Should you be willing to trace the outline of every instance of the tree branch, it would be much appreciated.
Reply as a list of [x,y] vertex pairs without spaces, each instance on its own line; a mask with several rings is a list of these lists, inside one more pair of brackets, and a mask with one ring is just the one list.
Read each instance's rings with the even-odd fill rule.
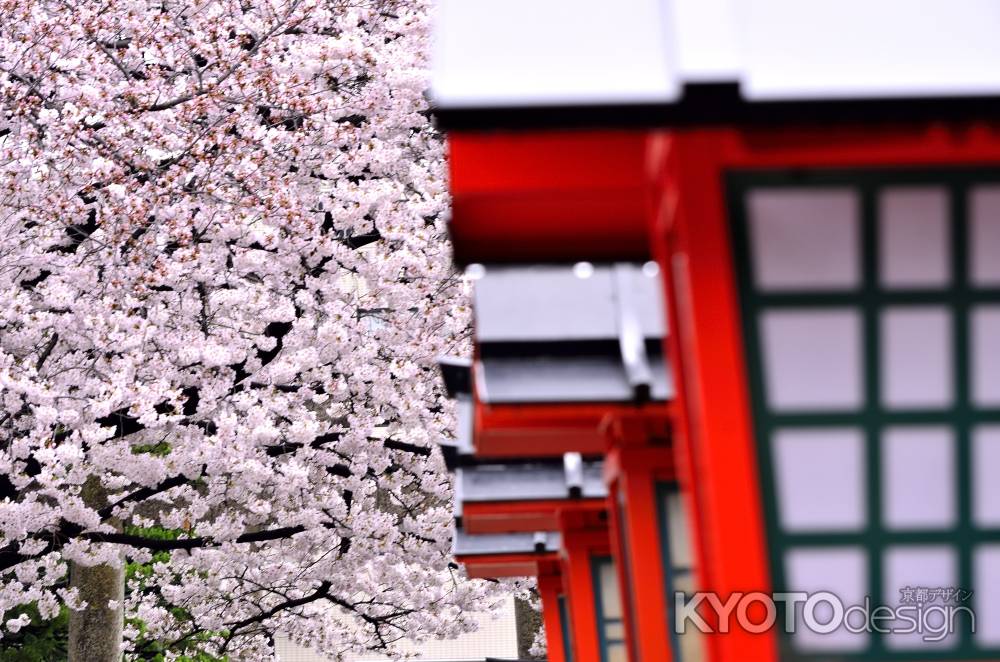
[[[141,536],[119,533],[87,532],[81,534],[76,538],[96,542],[122,544],[154,551],[188,550],[198,548],[218,546],[224,543],[205,537],[170,540],[154,539]],[[288,538],[307,529],[300,525],[266,530],[243,534],[232,541],[236,543],[253,543]]]

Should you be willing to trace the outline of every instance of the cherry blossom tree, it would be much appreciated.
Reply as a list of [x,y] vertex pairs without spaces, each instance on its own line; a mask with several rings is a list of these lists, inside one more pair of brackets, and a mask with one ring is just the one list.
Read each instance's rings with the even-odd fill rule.
[[[124,610],[125,659],[146,659],[154,642],[174,654],[190,647],[235,660],[270,660],[277,630],[328,654],[390,647],[399,638],[455,634],[471,626],[467,611],[488,608],[500,595],[495,585],[464,580],[449,562],[450,487],[434,442],[452,426],[452,410],[437,386],[434,357],[464,347],[467,330],[463,283],[451,273],[442,215],[445,197],[442,145],[429,124],[424,97],[428,20],[424,0],[0,0],[0,480],[0,613],[26,604],[51,617],[62,608]],[[130,578],[124,604],[83,605],[79,588],[67,584],[67,568],[118,568],[124,561],[147,564]],[[0,624],[0,632],[18,630],[20,618]]]

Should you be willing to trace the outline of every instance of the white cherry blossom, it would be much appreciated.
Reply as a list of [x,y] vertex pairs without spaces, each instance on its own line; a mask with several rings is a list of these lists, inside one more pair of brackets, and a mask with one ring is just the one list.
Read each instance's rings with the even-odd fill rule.
[[[79,0],[0,0],[0,496],[0,611],[33,601],[50,617],[62,602],[79,608],[75,592],[66,589],[66,563],[95,564],[126,558],[151,564],[151,575],[129,586],[125,617],[143,620],[149,636],[180,648],[191,642],[234,660],[268,660],[277,630],[328,654],[389,647],[399,638],[457,634],[473,625],[471,613],[498,602],[502,586],[465,579],[449,562],[451,488],[434,444],[452,425],[453,411],[437,385],[434,358],[466,348],[465,287],[451,269],[442,212],[446,201],[442,144],[429,123],[423,93],[428,24],[426,0]],[[155,526],[176,531],[175,540],[153,539],[142,532]],[[129,655],[142,644],[137,626],[126,628]]]

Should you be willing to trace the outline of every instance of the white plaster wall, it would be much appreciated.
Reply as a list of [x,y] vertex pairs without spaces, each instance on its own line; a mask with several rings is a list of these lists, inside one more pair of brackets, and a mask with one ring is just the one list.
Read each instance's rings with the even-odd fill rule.
[[[478,631],[450,640],[429,641],[421,644],[407,647],[406,651],[416,655],[410,659],[428,662],[433,660],[440,661],[482,660],[486,657],[491,657],[512,659],[517,659],[517,642],[513,598],[509,598],[495,620],[489,615],[482,615]],[[332,662],[327,658],[323,657],[310,650],[283,639],[279,639],[277,646],[280,662]],[[385,662],[389,659],[383,656],[346,657],[345,662]]]

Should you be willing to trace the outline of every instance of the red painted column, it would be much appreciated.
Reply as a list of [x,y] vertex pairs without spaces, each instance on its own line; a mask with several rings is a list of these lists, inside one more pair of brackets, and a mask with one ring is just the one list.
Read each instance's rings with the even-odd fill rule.
[[573,644],[573,662],[601,662],[600,645],[591,559],[595,556],[610,555],[607,531],[576,527],[571,523],[562,528],[564,552],[563,575],[569,607],[571,626],[571,640]]
[[[667,348],[678,379],[681,432],[689,447],[679,455],[689,466],[680,467],[681,489],[691,489],[695,499],[692,514],[696,532],[699,584],[702,590],[718,591],[724,599],[733,591],[770,591],[763,517],[743,352],[736,283],[728,235],[720,155],[726,151],[728,134],[724,131],[699,130],[674,135],[660,142],[666,162],[656,222],[654,250],[664,275],[673,325]],[[713,634],[705,637],[710,659],[716,662],[772,662],[778,658],[774,633],[754,634],[735,629],[726,634]]]
[[548,662],[566,662],[566,655],[564,649],[564,643],[563,624],[560,612],[558,598],[563,589],[560,574],[540,574],[537,581],[543,609],[543,617],[546,634],[547,656]]
[[630,662],[637,662],[641,659],[638,650],[639,645],[635,623],[635,602],[633,594],[633,578],[635,574],[629,564],[628,543],[625,532],[626,528],[622,500],[626,497],[620,490],[620,473],[616,471],[608,471],[609,463],[616,464],[618,456],[617,449],[612,449],[605,458],[605,480],[608,485],[607,507],[609,515],[610,531],[610,542],[618,581],[627,653]]
[[660,518],[656,489],[656,480],[672,478],[673,464],[670,447],[665,446],[616,447],[609,453],[605,466],[616,474],[608,508],[612,511],[613,534],[623,603],[625,607],[626,632],[629,638],[630,658],[632,662],[670,662],[673,658],[670,644],[671,604],[665,592],[662,541],[660,537]]

